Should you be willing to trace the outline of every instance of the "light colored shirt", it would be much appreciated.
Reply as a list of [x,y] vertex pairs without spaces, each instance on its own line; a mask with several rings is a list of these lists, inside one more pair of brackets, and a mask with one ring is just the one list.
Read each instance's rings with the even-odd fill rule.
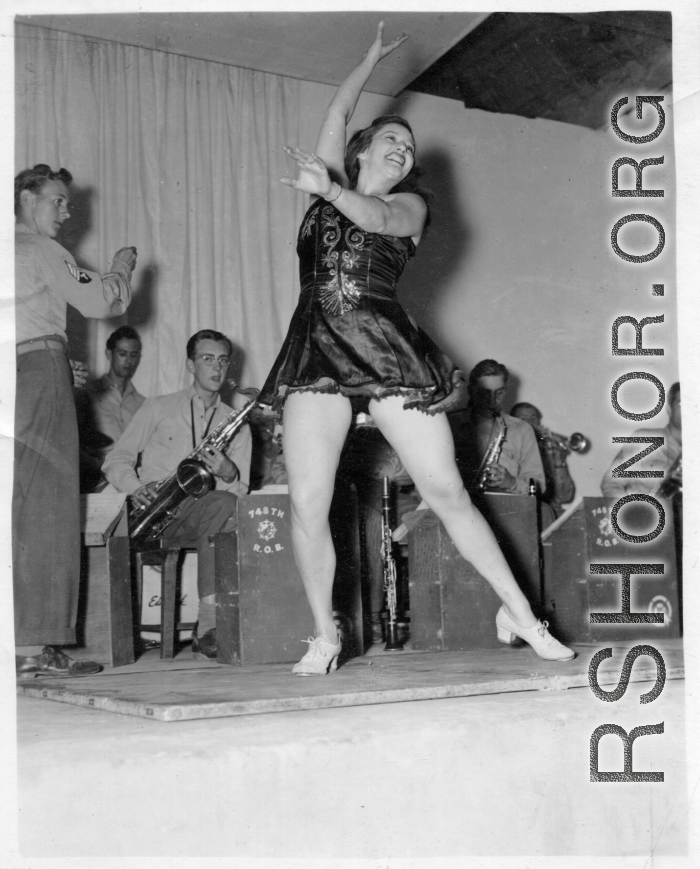
[[[617,499],[628,494],[650,494],[655,492],[664,478],[613,478],[612,473],[613,469],[647,447],[646,443],[636,444],[623,444],[606,472],[600,484],[603,496]],[[681,433],[672,428],[670,423],[664,428],[641,428],[634,431],[631,436],[638,437],[664,437],[664,445],[625,470],[629,472],[645,470],[667,472],[681,452],[682,444]]]
[[[534,431],[527,422],[503,413],[502,417],[506,424],[506,435],[502,445],[498,463],[515,478],[516,482],[512,493],[528,494],[530,478],[539,484],[541,492],[545,490],[545,475]],[[457,464],[466,486],[470,486],[476,478],[485,450],[479,447],[476,430],[472,420],[471,411],[467,409],[447,414],[453,432]]]
[[98,274],[78,267],[72,255],[55,240],[35,232],[23,224],[15,224],[15,297],[16,341],[20,342],[46,335],[57,334],[65,338],[67,304],[71,305],[86,317],[99,318],[118,316],[125,312],[131,299],[130,268],[117,260],[114,271],[102,277]]
[[124,394],[106,373],[101,378],[86,385],[85,391],[90,400],[92,411],[92,424],[101,432],[111,438],[112,444],[105,447],[105,453],[111,450],[119,439],[138,410],[146,400],[134,387],[128,380]]
[[[212,408],[205,410],[203,401],[191,385],[185,390],[153,398],[147,398],[105,460],[102,469],[107,479],[118,491],[132,494],[145,484],[162,480],[170,476],[184,459],[204,440],[205,432],[211,433],[233,410],[218,397]],[[216,488],[239,495],[248,494],[252,441],[249,425],[244,424],[236,433],[224,453],[235,463],[240,475],[230,484],[216,477]],[[241,407],[247,402],[241,396]],[[194,438],[192,431],[192,417],[194,421]]]

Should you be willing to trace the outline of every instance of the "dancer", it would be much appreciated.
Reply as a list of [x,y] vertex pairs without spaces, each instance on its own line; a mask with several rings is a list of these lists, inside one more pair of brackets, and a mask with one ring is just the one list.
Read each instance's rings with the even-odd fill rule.
[[472,505],[455,464],[452,436],[444,411],[455,398],[455,369],[426,335],[415,328],[396,299],[396,283],[424,230],[428,210],[425,198],[418,192],[414,137],[408,122],[397,116],[383,116],[353,135],[345,149],[346,129],[363,88],[377,63],[409,38],[404,33],[384,45],[382,21],[374,39],[360,63],[338,89],[325,114],[314,154],[295,147],[284,150],[298,165],[298,178],[282,178],[283,183],[313,197],[299,232],[297,251],[300,259],[301,295],[285,341],[259,399],[285,411],[283,443],[289,484],[294,555],[314,617],[316,633],[305,656],[292,669],[297,675],[323,675],[336,669],[341,642],[331,608],[335,558],[328,520],[336,471],[353,413],[367,410],[394,449],[426,502],[441,520],[461,554],[486,578],[503,603],[496,617],[498,638],[507,643],[521,636],[543,658],[568,661],[575,653],[557,642],[535,616],[513,576],[486,521]]

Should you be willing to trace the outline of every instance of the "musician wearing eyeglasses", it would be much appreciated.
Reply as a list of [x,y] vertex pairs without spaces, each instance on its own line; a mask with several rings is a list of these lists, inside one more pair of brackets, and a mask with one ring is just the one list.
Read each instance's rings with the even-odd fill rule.
[[[105,460],[103,471],[110,483],[118,490],[129,494],[134,504],[148,506],[157,496],[157,483],[171,476],[181,461],[192,453],[234,410],[221,400],[220,391],[224,384],[232,353],[232,344],[226,336],[216,330],[200,330],[187,343],[187,369],[194,378],[191,386],[178,392],[146,400]],[[198,588],[199,600],[198,623],[193,634],[193,653],[215,660],[217,654],[215,613],[214,552],[209,540],[235,516],[236,496],[248,493],[252,443],[249,425],[242,425],[224,450],[210,443],[196,455],[216,480],[216,488],[199,498],[187,497],[181,502],[179,516],[163,531],[163,536],[196,538],[198,542]],[[236,394],[234,398],[236,409],[248,403],[246,397]]]
[[467,488],[528,495],[531,479],[544,491],[545,475],[535,436],[530,425],[502,412],[509,374],[505,366],[491,358],[477,364],[471,372],[468,381],[469,404],[465,409],[447,414],[454,436],[457,465]]

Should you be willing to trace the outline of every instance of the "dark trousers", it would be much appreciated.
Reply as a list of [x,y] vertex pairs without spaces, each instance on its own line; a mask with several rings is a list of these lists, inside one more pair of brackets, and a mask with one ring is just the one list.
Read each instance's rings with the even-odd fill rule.
[[72,389],[72,375],[67,359],[61,351],[42,349],[17,356],[17,384],[15,420],[13,511],[13,572],[15,639],[17,645],[57,645],[74,644],[80,573],[80,525],[78,431]]
[[215,593],[214,550],[211,538],[222,530],[230,518],[228,529],[233,530],[236,516],[236,507],[237,497],[233,493],[222,491],[213,491],[198,499],[188,497],[181,503],[179,516],[164,530],[163,536],[167,538],[181,537],[198,540],[198,594],[200,599]]

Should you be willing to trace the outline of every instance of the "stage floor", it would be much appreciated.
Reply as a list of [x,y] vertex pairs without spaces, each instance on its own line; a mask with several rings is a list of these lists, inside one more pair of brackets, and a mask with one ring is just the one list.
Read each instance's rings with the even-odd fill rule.
[[[146,652],[135,664],[117,668],[106,668],[100,675],[78,679],[32,678],[18,682],[18,693],[26,696],[166,722],[340,707],[360,706],[527,691],[557,691],[589,685],[589,661],[602,644],[576,645],[577,657],[568,663],[544,662],[527,646],[507,647],[495,650],[448,652],[383,652],[382,647],[373,647],[364,656],[351,659],[329,677],[293,677],[290,664],[230,666],[195,660],[187,647],[172,661],[161,661],[157,650]],[[609,690],[618,685],[625,653],[638,642],[610,643],[614,657],[603,662],[598,671],[598,683]],[[684,678],[682,640],[672,640],[657,645],[664,658],[667,680]],[[657,678],[656,664],[649,656],[641,656],[632,667],[630,682],[653,681]]]
[[[500,866],[534,866],[542,855],[579,857],[587,867],[612,855],[627,861],[687,854],[691,787],[686,744],[698,727],[687,717],[681,643],[652,643],[663,655],[669,679],[655,702],[640,706],[640,696],[652,689],[656,675],[652,660],[642,657],[633,664],[629,689],[617,703],[602,702],[588,688],[587,667],[599,646],[578,647],[579,658],[565,665],[541,663],[527,648],[464,653],[402,653],[401,657],[371,654],[323,679],[293,678],[289,665],[229,668],[192,660],[189,649],[167,664],[152,651],[130,667],[110,670],[87,681],[29,680],[19,685],[17,732],[18,821],[19,851],[25,858],[46,858],[53,865],[106,867],[137,859],[136,865],[200,865],[210,857],[228,866],[250,866],[253,859],[283,859],[285,866],[339,867],[350,859],[388,867],[423,859],[426,866],[477,865],[480,855]],[[664,722],[664,733],[634,741],[634,771],[664,771],[665,781],[610,784],[590,782],[590,735],[603,724],[613,723],[625,729]],[[163,712],[180,708],[223,717],[180,719],[179,724],[104,711],[98,703],[116,699]],[[622,770],[623,755],[618,736],[601,739],[599,770]],[[615,648],[607,688],[618,684],[623,656],[633,642]],[[62,691],[64,703],[35,698]],[[442,698],[390,703],[418,696]],[[265,708],[272,714],[240,714]],[[26,865],[19,858],[2,865]]]

